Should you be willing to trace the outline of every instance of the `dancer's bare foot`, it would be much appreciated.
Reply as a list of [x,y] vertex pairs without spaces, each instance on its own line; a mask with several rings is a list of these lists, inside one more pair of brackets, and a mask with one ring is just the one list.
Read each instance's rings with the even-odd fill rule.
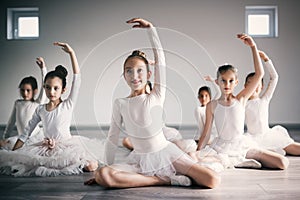
[[0,147],[3,147],[10,143],[8,140],[0,140]]

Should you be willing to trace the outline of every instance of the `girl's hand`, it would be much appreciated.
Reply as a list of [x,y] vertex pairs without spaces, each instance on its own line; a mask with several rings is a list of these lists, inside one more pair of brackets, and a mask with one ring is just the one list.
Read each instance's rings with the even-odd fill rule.
[[258,52],[261,59],[265,60],[263,61],[265,62],[269,61],[269,58],[263,51],[259,50]]
[[68,53],[71,54],[69,53],[74,53],[74,51],[67,43],[57,42],[52,43],[56,46],[60,46],[63,48],[61,49]]
[[43,142],[43,145],[48,147],[48,149],[53,149],[55,146],[55,140],[50,138],[45,138]]
[[204,75],[204,79],[207,81],[213,82],[214,80],[210,75],[206,75],[205,77]]
[[251,47],[257,46],[256,45],[252,37],[247,35],[243,33],[242,34],[238,34],[237,37],[242,40],[245,44]]
[[37,64],[41,69],[46,67],[45,64],[44,59],[42,57],[38,57],[37,59],[36,57],[36,62]]
[[[151,23],[148,21],[141,18],[133,18],[127,21],[125,22],[129,24],[133,24],[135,24],[132,27],[135,28],[148,28],[153,27],[152,23]],[[138,23],[136,24],[133,23]]]

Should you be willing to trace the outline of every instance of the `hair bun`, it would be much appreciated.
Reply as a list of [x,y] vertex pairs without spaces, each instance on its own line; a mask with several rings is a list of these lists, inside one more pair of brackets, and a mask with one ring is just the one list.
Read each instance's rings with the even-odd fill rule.
[[146,58],[146,54],[143,52],[139,50],[136,50],[132,52],[131,56],[139,56],[145,58]]
[[68,74],[68,72],[66,68],[61,65],[58,65],[57,67],[56,65],[55,72],[63,77],[66,77]]

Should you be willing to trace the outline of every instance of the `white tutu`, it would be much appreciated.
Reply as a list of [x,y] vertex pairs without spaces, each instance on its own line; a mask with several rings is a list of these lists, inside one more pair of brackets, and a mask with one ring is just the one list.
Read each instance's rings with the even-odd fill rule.
[[[44,138],[43,129],[39,127],[36,127],[33,132],[30,138],[26,141],[24,145],[30,145],[38,142],[43,140]],[[7,141],[6,145],[1,148],[7,150],[12,150],[19,136],[13,136],[6,139],[5,140]]]
[[294,142],[294,140],[289,136],[288,131],[283,127],[278,125],[271,128],[269,128],[267,132],[263,134],[256,134],[246,133],[246,135],[256,141],[260,147],[266,149],[270,150],[283,149]]
[[55,141],[55,145],[53,149],[49,149],[48,146],[44,145],[42,141],[34,144],[26,145],[15,151],[10,151],[4,150],[0,151],[0,172],[5,174],[17,176],[50,176],[65,175],[78,174],[82,172],[83,167],[87,165],[89,161],[93,161],[95,160],[102,161],[103,157],[104,141],[92,139],[80,136],[72,136],[72,138]]
[[192,165],[196,163],[196,161],[194,161],[174,144],[168,141],[168,145],[160,150],[155,152],[143,153],[139,153],[134,150],[131,152],[127,158],[127,162],[123,164],[115,164],[111,166],[115,169],[122,171],[133,172],[141,174],[148,176],[158,176],[162,178],[169,177],[178,174],[185,174],[189,169]]
[[213,157],[220,161],[223,164],[224,168],[232,168],[236,165],[244,161],[247,153],[250,149],[255,148],[259,147],[258,146],[256,142],[250,138],[243,135],[233,140],[224,140],[219,137],[215,138],[210,145],[208,145],[197,154],[197,156],[201,159],[205,158],[206,157]]

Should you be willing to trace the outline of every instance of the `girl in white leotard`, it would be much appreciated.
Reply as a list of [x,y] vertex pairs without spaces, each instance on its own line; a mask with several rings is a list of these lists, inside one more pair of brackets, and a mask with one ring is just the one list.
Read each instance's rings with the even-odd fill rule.
[[[96,141],[80,136],[72,136],[70,132],[70,127],[73,111],[79,92],[81,80],[80,70],[74,50],[68,44],[57,42],[53,44],[62,47],[62,50],[69,54],[72,63],[73,73],[73,81],[70,93],[66,100],[62,100],[61,96],[66,90],[66,77],[68,72],[64,67],[60,65],[46,75],[44,82],[44,86],[45,92],[49,100],[47,104],[40,105],[35,111],[32,118],[18,139],[14,146],[13,151],[0,151],[0,172],[16,176],[52,176],[78,174],[83,172],[83,170],[94,171],[98,166],[95,156],[84,144],[90,144],[94,147]],[[44,140],[31,145],[23,145],[30,136],[39,122],[42,122],[43,126]]]
[[[197,143],[203,131],[205,123],[206,116],[205,115],[206,109],[206,105],[212,100],[219,98],[220,94],[220,92],[218,86],[212,78],[213,77],[208,76],[204,76],[205,80],[208,81],[212,82],[213,85],[216,91],[217,91],[215,95],[212,98],[211,89],[207,86],[203,86],[199,88],[198,93],[198,98],[200,105],[195,109],[194,113],[198,127],[197,134],[195,134],[194,139]],[[213,123],[211,132],[212,131],[209,142],[207,143],[211,143],[213,139],[217,136],[217,133],[216,128],[214,123]]]
[[[144,56],[140,51],[134,51],[126,60],[124,64],[124,78],[128,85],[131,89],[131,93],[128,97],[116,99],[113,106],[113,111],[111,125],[108,135],[106,147],[106,159],[108,166],[104,167],[97,171],[94,178],[85,182],[89,184],[97,183],[102,186],[110,188],[123,188],[147,186],[160,185],[191,185],[187,176],[194,180],[196,184],[214,188],[219,182],[219,177],[215,172],[205,167],[199,165],[173,143],[166,140],[162,130],[164,124],[162,119],[163,109],[163,105],[165,97],[166,71],[165,57],[156,30],[150,22],[139,18],[133,18],[126,23],[136,23],[133,27],[146,28],[152,45],[155,58],[154,73],[154,86],[150,94],[146,94],[145,87],[151,75],[149,68],[148,62]],[[120,130],[124,131],[129,137],[134,149],[130,154],[126,163],[113,164],[118,141]]]
[[[300,155],[300,143],[296,142],[289,136],[288,131],[284,127],[277,125],[271,128],[270,129],[268,120],[269,110],[269,104],[275,90],[278,80],[278,75],[272,62],[264,52],[260,51],[259,52],[261,59],[265,62],[265,66],[269,73],[270,77],[270,81],[267,88],[263,95],[259,96],[263,88],[263,79],[258,86],[255,91],[251,96],[246,106],[246,116],[247,134],[253,138],[263,148],[272,150],[276,152],[286,153],[292,155]],[[245,86],[246,88],[252,82],[252,78],[255,73],[251,73],[246,77]]]
[[[252,82],[235,96],[233,94],[234,88],[238,85],[237,74],[237,70],[232,66],[227,64],[218,68],[217,77],[216,81],[220,88],[222,94],[218,100],[214,100],[208,103],[206,111],[206,120],[204,130],[199,140],[198,147],[198,151],[190,154],[195,160],[201,160],[211,158],[219,160],[224,166],[226,168],[235,166],[240,167],[253,167],[257,168],[262,165],[269,168],[284,169],[288,167],[288,159],[281,155],[267,150],[259,149],[257,147],[250,139],[243,135],[244,131],[244,124],[245,108],[247,101],[259,84],[264,74],[264,71],[261,63],[256,45],[254,41],[250,36],[243,34],[239,34],[238,36],[245,44],[251,48],[254,62],[255,74]],[[218,132],[218,136],[214,139],[210,145],[206,146],[210,138],[211,126],[214,119],[215,123]]]
[[[34,97],[38,91],[38,86],[37,82],[35,78],[31,76],[22,79],[19,85],[19,89],[22,99],[16,100],[14,104],[13,109],[8,122],[3,134],[3,139],[5,139],[1,141],[0,147],[11,150],[17,139],[22,133],[25,127],[29,121],[32,117],[35,110],[38,106],[46,101],[46,96],[42,86],[39,95],[37,99],[34,99]],[[43,57],[39,57],[35,60],[37,64],[41,70],[42,83],[47,72],[45,63]],[[43,133],[41,128],[38,125],[32,134],[33,138],[27,143],[31,143],[35,141],[39,138],[42,138]],[[17,128],[17,132],[14,131],[15,124]]]

